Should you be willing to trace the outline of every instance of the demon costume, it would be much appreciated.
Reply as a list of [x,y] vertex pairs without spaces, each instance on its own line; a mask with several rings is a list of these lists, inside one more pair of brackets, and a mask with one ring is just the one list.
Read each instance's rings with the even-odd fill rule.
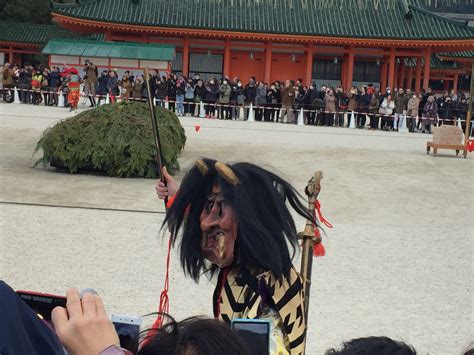
[[218,280],[213,298],[214,316],[227,322],[235,318],[269,318],[276,327],[274,334],[280,334],[280,344],[273,349],[284,349],[280,353],[300,354],[304,352],[305,328],[303,305],[303,281],[290,261],[298,244],[295,224],[287,205],[291,206],[299,215],[316,223],[314,216],[302,203],[296,190],[287,182],[275,174],[250,163],[239,163],[227,165],[208,158],[197,161],[184,178],[179,190],[170,203],[165,222],[172,234],[173,244],[179,238],[180,260],[185,273],[197,281],[203,272],[218,273]]

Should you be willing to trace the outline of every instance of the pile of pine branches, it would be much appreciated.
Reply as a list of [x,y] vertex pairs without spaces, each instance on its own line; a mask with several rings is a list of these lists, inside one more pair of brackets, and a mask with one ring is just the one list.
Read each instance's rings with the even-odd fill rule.
[[[95,173],[103,175],[119,177],[140,177],[155,178],[159,175],[155,157],[154,139],[148,106],[143,103],[137,103],[103,105],[98,108],[83,112],[74,117],[62,121],[45,131],[39,141],[35,152],[41,149],[44,155],[36,162],[35,166],[41,163],[45,166],[50,166],[73,173]],[[178,156],[185,146],[186,138],[184,130],[175,114],[168,110],[156,108],[157,119],[159,124],[163,158],[165,165],[172,174],[179,170]]]

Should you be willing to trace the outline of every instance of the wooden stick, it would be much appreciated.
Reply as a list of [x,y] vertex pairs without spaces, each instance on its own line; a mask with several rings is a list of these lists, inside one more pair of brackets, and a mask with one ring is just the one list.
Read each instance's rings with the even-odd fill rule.
[[[155,148],[156,152],[155,158],[158,165],[160,177],[161,181],[166,184],[166,181],[163,174],[163,159],[159,131],[158,122],[156,116],[154,101],[154,95],[152,95],[149,81],[150,77],[148,68],[144,68],[144,72],[145,82],[147,93],[147,100],[150,111],[150,116],[151,118],[153,131]],[[168,200],[165,196],[164,202],[166,207]]]
[[[310,293],[313,258],[313,249],[315,244],[321,242],[321,238],[315,236],[313,221],[307,220],[304,231],[298,234],[299,238],[303,240],[302,245],[302,249],[301,268],[300,273],[303,279],[304,285],[304,314],[306,331],[308,326],[308,321]],[[321,188],[320,183],[323,176],[322,171],[317,171],[314,175],[308,182],[308,184],[305,189],[305,192],[308,198],[308,208],[311,212],[315,210],[315,204]]]

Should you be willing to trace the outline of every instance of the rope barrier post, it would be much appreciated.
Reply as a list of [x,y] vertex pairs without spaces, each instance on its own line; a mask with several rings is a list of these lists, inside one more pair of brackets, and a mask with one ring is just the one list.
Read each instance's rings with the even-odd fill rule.
[[401,122],[399,122],[399,132],[405,133],[409,131],[408,130],[406,123],[406,114],[402,114],[404,115],[400,117]]
[[304,126],[304,111],[302,107],[299,112],[297,123],[298,126]]
[[199,116],[200,118],[204,118],[206,117],[205,108],[204,102],[201,100],[199,104],[199,112],[200,110]]
[[254,114],[253,105],[251,102],[250,104],[248,118],[247,122],[255,122]]
[[105,101],[105,104],[110,104],[110,97],[109,93],[107,93]]
[[356,128],[355,123],[355,115],[354,111],[351,112],[350,121],[349,128]]
[[58,105],[56,106],[61,107],[65,107],[65,103],[64,96],[61,90],[59,90],[58,93]]
[[14,88],[14,99],[13,103],[15,104],[19,104],[21,103],[18,92],[16,85]]

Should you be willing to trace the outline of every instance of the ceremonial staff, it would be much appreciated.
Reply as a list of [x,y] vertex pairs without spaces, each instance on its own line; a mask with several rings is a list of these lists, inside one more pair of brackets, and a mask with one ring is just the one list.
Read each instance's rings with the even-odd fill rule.
[[[150,77],[148,68],[144,68],[144,72],[146,88],[147,92],[147,100],[150,111],[150,113],[152,124],[156,154],[155,158],[159,169],[160,179],[166,185],[166,181],[163,175],[163,158],[162,154],[158,123],[156,116],[154,101],[154,95],[152,95],[149,81]],[[164,202],[166,207],[168,200],[165,196]]]
[[[299,233],[298,236],[302,241],[302,247],[301,268],[300,273],[303,279],[304,285],[304,312],[305,323],[306,330],[308,323],[308,315],[310,295],[311,279],[313,259],[313,253],[315,245],[321,243],[321,237],[317,228],[311,220],[307,220],[304,231]],[[320,182],[323,176],[322,171],[317,171],[314,175],[308,182],[308,184],[305,189],[305,193],[308,198],[308,209],[314,212],[314,216],[316,221],[316,211],[317,198],[321,189]]]

